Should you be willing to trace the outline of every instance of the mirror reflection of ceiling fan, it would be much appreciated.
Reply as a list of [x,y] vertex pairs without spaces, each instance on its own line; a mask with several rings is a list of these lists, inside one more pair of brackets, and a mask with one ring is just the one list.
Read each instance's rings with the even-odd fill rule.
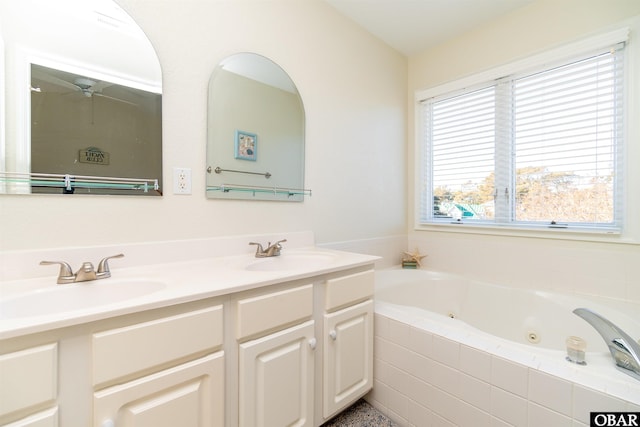
[[[95,96],[104,98],[134,106],[139,105],[124,99],[104,94],[103,90],[115,84],[105,81],[99,81],[85,77],[75,76],[65,73],[58,76],[48,73],[43,70],[38,70],[34,68],[32,71],[32,80],[36,80],[76,92],[81,92],[85,97],[90,98]],[[32,81],[32,91],[41,91],[42,89]]]

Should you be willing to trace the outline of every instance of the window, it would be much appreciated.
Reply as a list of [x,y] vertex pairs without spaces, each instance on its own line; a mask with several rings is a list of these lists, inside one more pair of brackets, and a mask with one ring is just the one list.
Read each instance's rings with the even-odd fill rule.
[[569,228],[612,232],[622,227],[624,81],[624,43],[617,43],[598,50],[523,72],[512,72],[500,78],[488,80],[420,99],[421,161],[419,223],[424,224],[450,223],[535,228]]

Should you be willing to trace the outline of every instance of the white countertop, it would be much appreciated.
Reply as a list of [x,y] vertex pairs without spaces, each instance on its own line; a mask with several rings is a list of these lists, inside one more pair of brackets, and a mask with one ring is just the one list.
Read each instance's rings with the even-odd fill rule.
[[[38,278],[4,281],[0,285],[0,311],[4,302],[27,297],[39,293],[56,291],[65,287],[83,287],[95,285],[105,286],[110,283],[154,281],[164,285],[162,289],[143,295],[105,304],[100,303],[70,310],[59,310],[49,307],[43,310],[46,314],[26,315],[18,314],[14,316],[0,313],[0,340],[84,323],[161,307],[204,299],[314,276],[366,265],[372,265],[379,257],[320,248],[310,246],[282,250],[281,259],[299,257],[300,263],[291,268],[290,262],[285,269],[251,271],[247,269],[247,265],[269,258],[257,258],[248,254],[204,258],[186,261],[170,262],[134,267],[117,268],[117,260],[111,264],[111,278],[79,283],[56,285],[56,275]],[[322,263],[304,262],[307,258],[313,260],[315,256],[323,259]],[[50,267],[56,274],[57,269]]]

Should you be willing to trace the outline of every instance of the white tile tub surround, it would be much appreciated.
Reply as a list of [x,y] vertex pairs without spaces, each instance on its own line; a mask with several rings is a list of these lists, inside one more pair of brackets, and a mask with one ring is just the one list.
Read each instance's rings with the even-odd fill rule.
[[[549,372],[552,368],[539,369],[540,361],[530,354],[511,349],[499,355],[473,339],[457,339],[456,334],[445,330],[435,322],[421,320],[387,310],[378,303],[375,316],[374,389],[366,398],[374,406],[401,426],[432,426],[493,427],[512,426],[535,427],[543,426],[572,427],[589,426],[589,411],[637,411],[640,404],[640,383],[616,390],[613,395],[557,377]],[[636,403],[619,396],[635,396]],[[567,363],[570,369],[579,369]],[[561,364],[557,369],[565,369]]]

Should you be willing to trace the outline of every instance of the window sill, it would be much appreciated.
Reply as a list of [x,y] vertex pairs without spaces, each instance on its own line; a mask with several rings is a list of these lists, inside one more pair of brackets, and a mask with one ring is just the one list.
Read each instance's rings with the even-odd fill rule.
[[626,236],[619,230],[600,230],[573,228],[520,227],[483,224],[457,223],[424,223],[414,225],[414,231],[421,231],[465,234],[484,235],[507,237],[520,237],[542,239],[577,241],[639,245],[640,241],[636,239]]

